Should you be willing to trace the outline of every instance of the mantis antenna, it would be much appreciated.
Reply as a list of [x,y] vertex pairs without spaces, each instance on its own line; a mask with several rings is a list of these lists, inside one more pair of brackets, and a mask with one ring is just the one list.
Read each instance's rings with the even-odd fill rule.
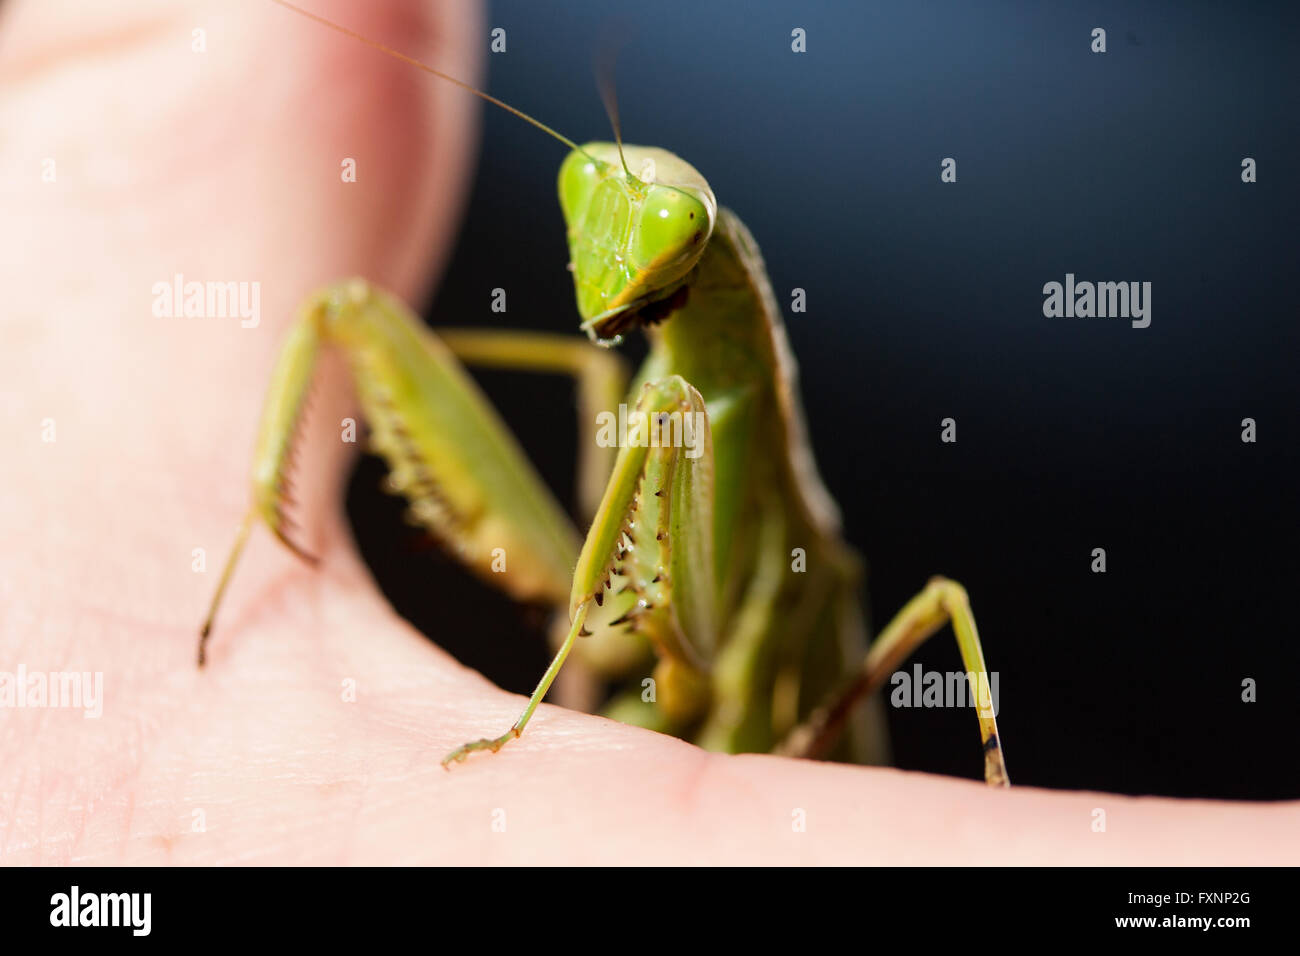
[[596,76],[602,100],[614,134],[621,163],[629,180],[637,180],[629,168],[624,155],[616,87],[614,76],[614,59],[612,53],[599,57],[596,66]]
[[284,0],[271,0],[276,4],[362,43],[384,54],[449,82],[502,109],[526,121],[577,152],[592,158],[574,142],[532,116],[477,88],[412,57],[391,48],[354,31]]

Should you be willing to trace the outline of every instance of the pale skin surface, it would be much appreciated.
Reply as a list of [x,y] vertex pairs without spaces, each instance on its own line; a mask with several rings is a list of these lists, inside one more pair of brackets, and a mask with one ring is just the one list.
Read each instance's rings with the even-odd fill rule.
[[[6,302],[0,321],[0,444],[5,462],[0,522],[0,669],[103,671],[103,717],[62,709],[4,711],[0,717],[0,859],[7,863],[450,863],[611,862],[932,863],[1294,863],[1300,856],[1300,806],[1221,804],[1014,789],[1000,793],[973,782],[763,757],[715,757],[671,739],[544,704],[522,740],[446,773],[438,761],[453,745],[509,726],[524,702],[465,669],[392,614],[357,557],[341,511],[341,488],[352,454],[336,427],[351,407],[336,369],[327,374],[308,425],[306,460],[315,492],[298,513],[323,564],[313,572],[257,529],[218,625],[206,673],[194,667],[195,632],[247,498],[248,455],[270,365],[297,300],[328,280],[359,273],[418,301],[431,264],[445,262],[468,183],[477,107],[469,97],[269,5],[150,2],[87,6],[74,0],[19,0],[0,19],[0,282]],[[385,3],[317,2],[313,8],[471,79],[487,35],[473,7],[439,4],[442,20],[384,18]],[[261,281],[261,325],[243,330],[238,319],[154,317],[151,287],[179,272],[196,279]],[[341,185],[338,162],[356,156],[361,182]],[[538,135],[538,161],[559,163],[563,153]],[[191,29],[207,27],[208,53],[190,52]],[[42,158],[56,158],[58,182],[40,183]],[[191,550],[207,549],[207,573],[193,573]],[[1093,808],[1107,811],[1107,833],[1092,832]],[[978,731],[970,721],[971,765],[978,768]],[[45,418],[55,419],[55,443],[40,440]],[[796,807],[806,812],[807,832],[793,832]],[[341,700],[347,679],[356,681],[356,703]],[[1015,740],[1005,740],[1014,783]]]

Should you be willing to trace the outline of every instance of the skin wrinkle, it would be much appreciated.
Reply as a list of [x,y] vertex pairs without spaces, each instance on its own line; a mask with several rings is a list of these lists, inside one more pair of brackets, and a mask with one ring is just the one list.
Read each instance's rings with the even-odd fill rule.
[[[715,792],[713,782],[730,778],[729,763],[719,755],[697,750],[690,755],[695,764],[675,793],[675,803],[678,815],[684,827],[698,832],[704,830],[709,824],[708,819],[700,817],[705,805],[705,792]],[[762,796],[754,786],[742,783],[742,800],[761,800]]]
[[[74,837],[68,852],[70,860],[75,860],[86,855],[83,851],[93,812],[96,807],[115,802],[112,797],[121,792],[125,805],[123,846],[129,845],[132,836],[134,811],[137,792],[143,782],[143,750],[134,760],[125,764],[117,774],[110,774],[108,780],[96,786],[78,776],[75,781],[74,793],[83,793]],[[128,753],[134,753],[133,748],[128,748]]]
[[[26,51],[11,58],[6,53],[7,44],[0,44],[0,84],[15,89],[26,83],[48,81],[47,73],[68,66],[81,66],[96,58],[134,52],[134,48],[168,38],[180,25],[179,17],[161,17],[115,29],[115,24],[104,24],[99,32],[70,38],[62,38],[34,52]],[[0,32],[7,28],[6,17],[0,13]]]

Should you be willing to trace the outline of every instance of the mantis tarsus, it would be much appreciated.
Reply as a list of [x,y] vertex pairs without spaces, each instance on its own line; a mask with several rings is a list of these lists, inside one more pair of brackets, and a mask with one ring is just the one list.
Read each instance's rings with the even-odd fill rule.
[[[547,602],[563,613],[558,651],[518,720],[502,735],[466,743],[443,758],[444,767],[478,750],[495,751],[520,735],[572,650],[589,671],[624,685],[605,708],[615,718],[681,736],[713,750],[881,760],[886,756],[881,715],[859,705],[924,639],[951,622],[967,670],[986,689],[983,653],[965,592],[956,582],[936,577],[868,644],[859,605],[861,561],[840,536],[839,512],[817,473],[797,392],[796,369],[758,247],[739,217],[717,204],[707,181],[690,165],[663,149],[595,141],[581,146],[479,90],[281,0],[275,2],[456,84],[534,124],[570,148],[558,178],[581,325],[591,339],[495,330],[428,330],[401,302],[361,279],[343,281],[308,298],[288,336],[271,379],[255,450],[252,500],[202,629],[199,663],[218,607],[252,525],[259,519],[286,545],[285,478],[296,425],[320,350],[336,348],[347,357],[373,444],[390,469],[388,489],[409,499],[412,518],[433,533],[463,563],[514,598]],[[623,402],[640,414],[639,436],[607,451],[582,435],[579,499],[592,524],[582,538],[461,363],[568,374],[578,382],[580,429]],[[992,708],[978,708],[987,782],[1008,784]],[[621,361],[605,349],[635,327],[649,336],[650,354],[629,385]]]

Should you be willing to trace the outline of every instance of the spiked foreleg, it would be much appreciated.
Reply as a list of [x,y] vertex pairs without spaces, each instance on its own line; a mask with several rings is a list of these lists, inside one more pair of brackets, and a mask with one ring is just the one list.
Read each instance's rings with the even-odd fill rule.
[[327,346],[341,350],[348,360],[366,419],[370,422],[372,446],[391,467],[386,487],[410,500],[412,519],[435,534],[461,562],[514,597],[564,605],[580,540],[576,531],[476,384],[445,346],[398,299],[358,279],[328,287],[306,301],[283,347],[266,399],[254,457],[251,507],[241,527],[200,637],[199,663],[220,602],[252,523],[260,518],[278,538],[298,551],[285,532],[284,504],[289,464],[306,394],[320,349]]
[[[677,375],[645,384],[636,407],[639,418],[631,419],[598,510],[579,557],[570,594],[571,630],[516,725],[507,734],[467,744],[451,752],[443,763],[459,761],[475,750],[496,750],[522,731],[573,645],[575,634],[599,633],[606,627],[631,627],[646,635],[661,660],[654,674],[656,703],[674,724],[687,721],[704,710],[709,696],[703,667],[716,642],[716,592],[713,573],[713,452],[706,408],[698,391]],[[590,630],[578,630],[584,620]]]

